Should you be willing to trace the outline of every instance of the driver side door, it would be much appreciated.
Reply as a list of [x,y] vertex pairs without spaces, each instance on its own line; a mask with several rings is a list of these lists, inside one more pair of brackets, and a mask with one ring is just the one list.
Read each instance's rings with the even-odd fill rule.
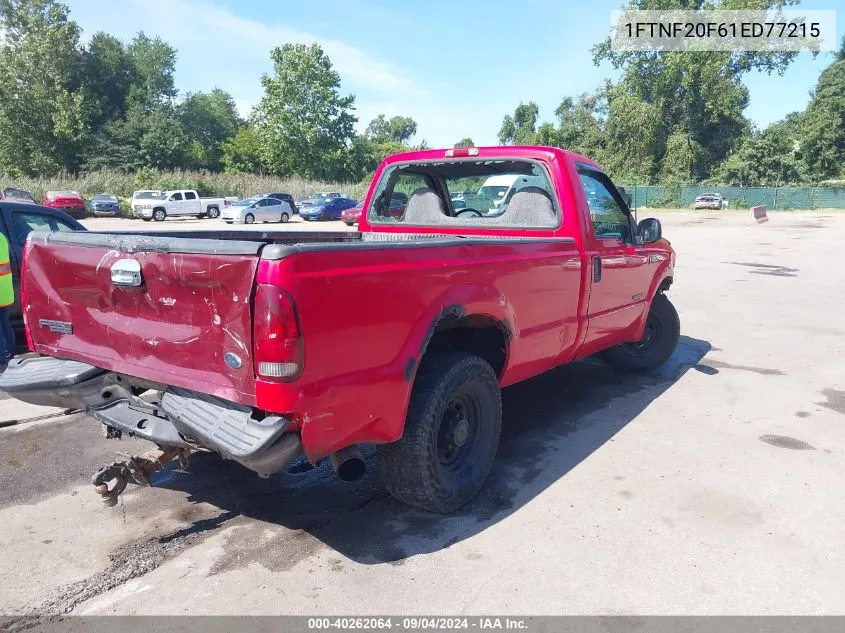
[[590,232],[585,243],[590,265],[590,295],[588,307],[588,326],[584,347],[586,355],[612,345],[630,340],[633,331],[648,308],[648,295],[653,266],[649,266],[649,255],[645,248],[635,244],[635,227],[626,204],[614,185],[606,175],[593,167],[579,166],[578,171],[589,213]]

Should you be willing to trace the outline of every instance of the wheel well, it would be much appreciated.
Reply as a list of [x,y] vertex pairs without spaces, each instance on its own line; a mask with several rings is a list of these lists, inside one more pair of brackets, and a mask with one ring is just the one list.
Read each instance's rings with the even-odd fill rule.
[[157,211],[160,210],[165,212],[166,214],[166,208],[164,207],[159,206],[153,208],[153,211]]
[[458,317],[452,316],[446,316],[439,321],[425,350],[425,354],[435,350],[443,350],[464,351],[478,356],[490,364],[497,376],[501,376],[507,358],[508,340],[506,325],[487,316],[477,315]]
[[665,277],[661,282],[658,288],[658,292],[664,292],[669,289],[673,282],[673,277]]

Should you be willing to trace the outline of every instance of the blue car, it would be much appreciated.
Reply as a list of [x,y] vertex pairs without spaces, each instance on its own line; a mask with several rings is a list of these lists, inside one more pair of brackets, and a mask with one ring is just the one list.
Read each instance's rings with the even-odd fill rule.
[[356,206],[357,201],[347,198],[315,198],[310,205],[303,204],[300,208],[300,215],[303,219],[308,221],[317,220],[340,220],[343,211]]
[[121,214],[121,208],[119,200],[115,195],[105,194],[96,194],[89,203],[88,207],[91,214],[97,216],[113,216]]

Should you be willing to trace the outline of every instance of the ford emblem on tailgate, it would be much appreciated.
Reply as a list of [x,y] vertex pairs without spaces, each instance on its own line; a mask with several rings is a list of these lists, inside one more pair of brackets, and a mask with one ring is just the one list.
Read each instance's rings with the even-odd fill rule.
[[229,367],[233,369],[239,369],[242,365],[242,361],[239,356],[231,352],[224,353],[224,360]]

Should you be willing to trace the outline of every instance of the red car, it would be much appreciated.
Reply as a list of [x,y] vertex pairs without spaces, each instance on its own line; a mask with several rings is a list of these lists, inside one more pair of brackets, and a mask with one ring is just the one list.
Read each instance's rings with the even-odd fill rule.
[[77,219],[86,217],[86,209],[84,201],[82,197],[78,192],[66,190],[64,191],[49,191],[43,196],[42,205],[49,208],[58,209],[67,213]]
[[[95,490],[112,505],[130,477],[146,482],[154,469],[193,450],[214,451],[264,476],[281,471],[302,453],[312,462],[330,459],[340,479],[360,478],[367,466],[356,445],[376,443],[380,475],[387,490],[408,504],[431,511],[452,512],[477,494],[494,464],[502,420],[500,389],[600,351],[609,364],[623,371],[654,371],[673,354],[680,336],[679,316],[665,294],[672,284],[675,255],[656,218],[636,222],[624,197],[592,159],[556,148],[511,146],[419,151],[389,156],[376,171],[356,233],[209,232],[161,236],[78,232],[33,234],[25,246],[22,296],[31,347],[41,356],[14,361],[0,378],[0,389],[26,402],[82,408],[109,428],[109,436],[133,435],[156,443],[160,451],[97,471]],[[504,174],[513,176],[508,201],[477,194],[466,208],[453,208],[450,191],[480,191],[487,178]],[[396,190],[410,193],[401,218],[394,218],[391,201]],[[145,389],[157,392],[154,398],[139,398]]]
[[348,226],[352,226],[358,223],[363,209],[363,200],[354,207],[342,211],[341,216],[341,220]]

